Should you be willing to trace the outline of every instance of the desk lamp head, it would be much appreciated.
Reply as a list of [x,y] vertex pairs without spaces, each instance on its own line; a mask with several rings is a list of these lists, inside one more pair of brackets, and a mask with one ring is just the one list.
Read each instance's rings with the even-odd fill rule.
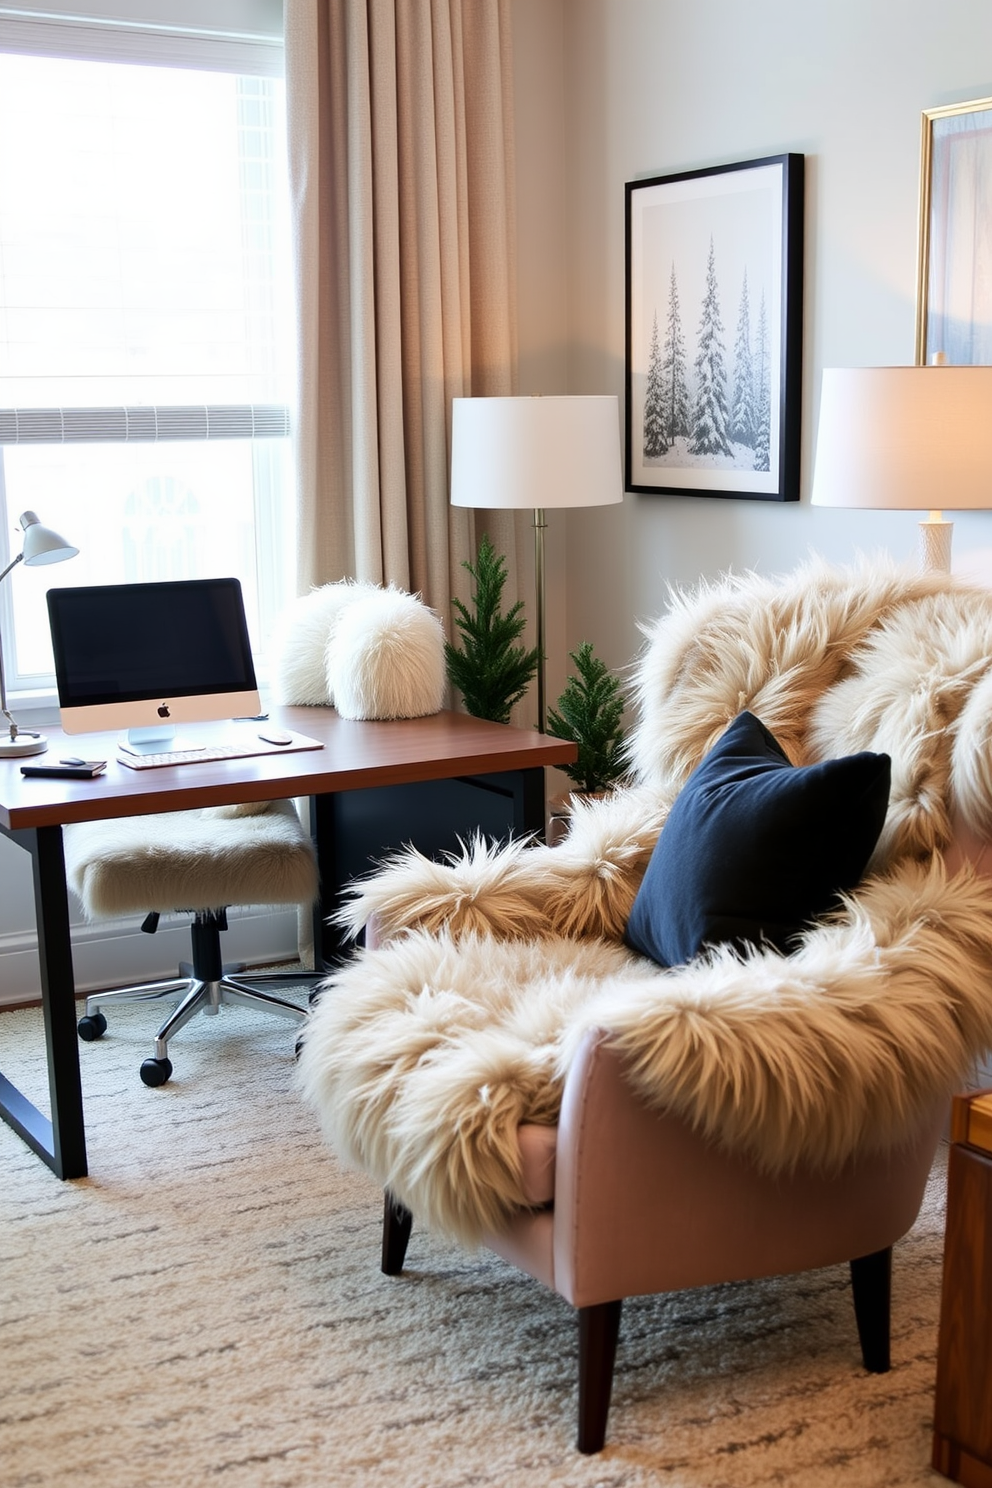
[[[21,562],[33,566],[61,562],[76,555],[78,550],[57,533],[42,525],[34,511],[25,511],[18,520],[24,536],[21,550],[0,573],[0,582]],[[9,732],[5,734],[0,733],[0,758],[23,757],[44,752],[47,748],[47,738],[38,732],[20,730],[7,708],[3,662],[2,636],[0,636],[0,713],[5,721]]]

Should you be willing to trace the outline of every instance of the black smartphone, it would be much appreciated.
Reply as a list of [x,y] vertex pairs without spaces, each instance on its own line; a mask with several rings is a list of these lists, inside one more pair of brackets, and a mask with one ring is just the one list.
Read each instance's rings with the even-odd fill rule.
[[24,765],[20,766],[22,775],[29,777],[95,778],[106,771],[107,764],[105,759],[95,761],[85,761],[79,764],[69,764],[65,763],[53,764]]

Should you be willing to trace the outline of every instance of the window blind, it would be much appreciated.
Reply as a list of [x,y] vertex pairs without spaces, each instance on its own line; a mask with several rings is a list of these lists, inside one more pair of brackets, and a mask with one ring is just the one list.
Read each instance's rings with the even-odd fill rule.
[[283,404],[243,404],[237,405],[146,406],[118,407],[0,409],[0,445],[147,442],[174,440],[254,439],[287,436],[290,432],[289,409]]
[[33,4],[28,0],[20,5],[0,5],[0,50],[31,54],[193,68],[249,74],[281,76],[284,69],[281,4],[274,0],[206,0],[184,4],[179,0],[151,0],[98,4]]

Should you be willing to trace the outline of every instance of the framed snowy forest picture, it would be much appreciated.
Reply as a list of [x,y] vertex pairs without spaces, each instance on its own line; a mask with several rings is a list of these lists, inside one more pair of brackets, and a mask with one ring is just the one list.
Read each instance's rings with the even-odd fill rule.
[[626,183],[626,487],[628,491],[786,501],[799,499],[800,457],[804,156],[788,154]]

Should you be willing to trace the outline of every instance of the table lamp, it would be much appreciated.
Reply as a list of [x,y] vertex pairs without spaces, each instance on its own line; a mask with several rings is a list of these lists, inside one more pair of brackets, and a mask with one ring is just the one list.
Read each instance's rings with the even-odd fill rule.
[[[79,551],[58,534],[42,525],[34,511],[25,511],[18,520],[24,535],[22,549],[0,573],[0,582],[22,561],[30,566],[61,562],[76,555]],[[9,736],[0,735],[0,758],[24,757],[44,752],[48,746],[48,739],[38,732],[19,730],[7,707],[3,662],[2,636],[0,636],[0,710],[9,727]]]
[[920,523],[920,567],[926,570],[950,572],[952,522],[943,519],[942,508],[954,510],[992,508],[992,367],[937,365],[823,370],[812,496],[812,504],[835,507],[929,511],[929,516]]
[[618,400],[615,395],[454,398],[453,403],[451,479],[451,502],[454,506],[487,509],[532,509],[535,541],[536,645],[538,652],[538,729],[545,733],[546,721],[544,532],[546,509],[605,505],[623,501]]

